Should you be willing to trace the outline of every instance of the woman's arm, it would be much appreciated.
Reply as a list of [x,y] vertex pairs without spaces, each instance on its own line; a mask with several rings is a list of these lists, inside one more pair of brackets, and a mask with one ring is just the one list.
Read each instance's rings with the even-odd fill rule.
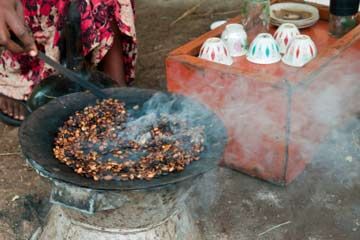
[[[30,33],[27,29],[25,25],[24,17],[23,12],[23,7],[21,1],[17,0],[0,0],[0,46],[5,47],[11,51],[17,53],[24,52],[28,52],[32,56],[37,56],[37,49],[33,38]],[[12,42],[11,37],[10,31],[14,33],[21,41],[24,47],[21,47],[13,41]]]

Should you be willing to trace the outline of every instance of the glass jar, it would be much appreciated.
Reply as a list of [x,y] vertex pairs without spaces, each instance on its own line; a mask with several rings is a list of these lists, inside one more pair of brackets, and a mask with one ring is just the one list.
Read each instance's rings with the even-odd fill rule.
[[338,16],[331,14],[330,13],[329,26],[329,33],[333,36],[338,38],[344,35],[350,31],[355,27],[356,27],[357,23],[356,15],[348,16]]
[[243,18],[242,23],[245,27],[246,31],[251,33],[251,35],[256,35],[260,33],[265,33],[269,31],[270,21],[270,0],[246,0],[244,4]]
[[357,25],[357,21],[356,16],[358,12],[359,4],[360,0],[330,0],[330,10],[329,29],[329,34],[335,37],[340,37],[344,35],[348,32],[352,30]]

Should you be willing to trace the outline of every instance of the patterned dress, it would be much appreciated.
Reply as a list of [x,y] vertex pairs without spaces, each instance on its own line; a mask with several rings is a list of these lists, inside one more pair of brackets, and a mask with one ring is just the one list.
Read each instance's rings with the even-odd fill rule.
[[[134,69],[136,58],[136,38],[134,20],[134,4],[133,0],[75,0],[79,2],[79,9],[81,16],[81,39],[83,47],[82,51],[84,56],[90,55],[91,62],[95,67],[111,48],[114,34],[111,28],[111,22],[115,21],[122,35],[123,58],[127,84],[134,80]],[[32,32],[39,50],[43,51],[52,58],[58,60],[60,59],[60,53],[59,46],[60,34],[69,5],[71,0],[22,0],[24,8],[25,21]],[[33,58],[26,54],[13,54],[5,49],[0,56],[0,92],[5,95],[15,99],[24,100],[31,94],[33,87],[37,85],[40,81],[54,72],[50,67],[40,60]]]

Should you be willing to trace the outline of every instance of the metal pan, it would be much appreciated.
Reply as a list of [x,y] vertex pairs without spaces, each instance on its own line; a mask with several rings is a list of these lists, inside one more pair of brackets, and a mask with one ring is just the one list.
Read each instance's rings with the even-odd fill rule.
[[[112,190],[116,191],[137,190],[153,188],[181,182],[201,175],[217,166],[218,162],[222,157],[227,140],[227,134],[224,126],[218,117],[203,105],[191,99],[178,95],[174,95],[182,101],[191,101],[192,105],[201,107],[209,114],[206,114],[205,137],[207,140],[205,144],[205,149],[201,156],[201,160],[192,163],[182,172],[158,177],[150,181],[141,180],[127,181],[101,181],[97,182],[74,173],[72,169],[55,159],[52,152],[54,139],[59,127],[63,125],[64,121],[71,115],[89,105],[96,103],[96,97],[89,93],[74,93],[56,99],[39,108],[30,115],[23,123],[19,131],[20,144],[24,155],[30,165],[41,175],[47,178],[81,187],[91,188],[97,190]],[[142,105],[154,95],[157,91],[132,88],[118,88],[106,90],[108,95],[125,102],[127,107],[131,108],[136,105]],[[175,96],[169,93],[167,95]]]

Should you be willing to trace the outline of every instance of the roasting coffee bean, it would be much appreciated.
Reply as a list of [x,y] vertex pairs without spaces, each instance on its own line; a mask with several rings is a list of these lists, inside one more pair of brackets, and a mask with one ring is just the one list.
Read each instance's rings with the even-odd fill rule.
[[[127,138],[127,133],[132,133],[132,129],[127,129],[128,114],[124,103],[113,99],[107,99],[92,106],[86,107],[84,110],[77,112],[66,121],[59,131],[55,140],[55,145],[53,152],[56,158],[61,162],[74,169],[75,172],[85,177],[91,178],[97,181],[101,180],[110,181],[115,179],[125,181],[140,179],[145,179],[149,181],[158,176],[166,175],[170,173],[184,171],[186,165],[190,164],[194,161],[200,160],[200,155],[203,150],[204,136],[204,131],[200,129],[193,129],[187,125],[185,119],[179,119],[175,121],[171,121],[166,117],[160,117],[158,122],[149,127],[144,129],[140,136],[134,139],[142,139],[138,142]],[[174,129],[185,131],[180,137],[174,137]],[[141,138],[141,136],[146,136],[146,138]]]

